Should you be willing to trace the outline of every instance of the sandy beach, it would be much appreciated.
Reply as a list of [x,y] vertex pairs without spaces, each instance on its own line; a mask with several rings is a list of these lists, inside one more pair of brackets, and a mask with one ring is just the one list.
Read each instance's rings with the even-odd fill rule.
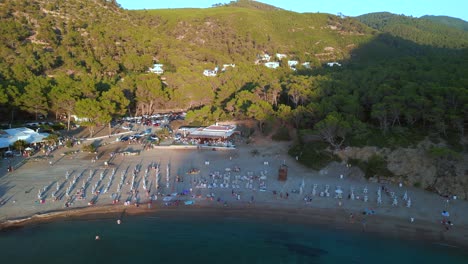
[[[252,144],[238,143],[237,149],[223,150],[163,147],[142,151],[143,145],[115,141],[112,137],[99,150],[98,160],[93,161],[97,155],[80,152],[62,155],[75,149],[62,148],[54,151],[52,159],[31,158],[12,172],[0,174],[0,228],[11,228],[31,223],[73,217],[112,217],[117,219],[119,215],[151,213],[169,217],[207,215],[222,217],[238,217],[276,219],[282,222],[294,222],[324,225],[339,229],[349,229],[407,239],[417,239],[468,248],[468,202],[460,200],[448,200],[433,193],[411,187],[386,184],[370,183],[348,177],[352,169],[345,164],[335,162],[319,172],[304,167],[287,155],[288,143],[279,143],[257,137]],[[288,180],[278,182],[278,169],[284,162],[288,167]],[[450,214],[445,219],[454,225],[442,224],[444,210]],[[125,152],[141,151],[139,155],[121,155]],[[159,165],[159,178],[155,168]],[[112,204],[118,198],[118,203]]]

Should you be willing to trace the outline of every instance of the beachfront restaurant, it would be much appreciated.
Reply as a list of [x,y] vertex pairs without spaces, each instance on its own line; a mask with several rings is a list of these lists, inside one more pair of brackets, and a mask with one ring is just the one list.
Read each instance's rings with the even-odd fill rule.
[[10,129],[0,130],[0,149],[6,149],[13,145],[17,140],[23,140],[30,144],[43,142],[45,138],[50,134],[46,133],[39,133],[32,129],[27,128],[23,127],[21,128],[14,128]]
[[239,133],[239,131],[236,131],[236,125],[212,125],[207,127],[197,129],[190,132],[187,136],[187,138],[195,140],[202,145],[224,147],[234,147],[233,141],[233,137]]

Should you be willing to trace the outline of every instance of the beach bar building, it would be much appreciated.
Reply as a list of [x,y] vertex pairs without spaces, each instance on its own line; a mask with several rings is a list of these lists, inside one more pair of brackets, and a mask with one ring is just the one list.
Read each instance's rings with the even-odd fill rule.
[[219,125],[215,124],[217,125],[212,125],[207,127],[201,128],[191,131],[187,138],[193,139],[197,140],[200,144],[210,144],[208,145],[222,144],[226,146],[232,146],[232,141],[233,136],[239,133],[236,129],[236,125]]
[[20,128],[14,128],[10,129],[0,130],[0,149],[9,148],[15,141],[19,140],[23,140],[30,144],[35,143],[43,142],[45,138],[50,134],[46,133],[39,133],[31,129],[24,127]]

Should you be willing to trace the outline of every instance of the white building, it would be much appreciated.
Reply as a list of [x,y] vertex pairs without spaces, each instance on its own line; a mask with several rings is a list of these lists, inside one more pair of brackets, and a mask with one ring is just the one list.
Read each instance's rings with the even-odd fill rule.
[[277,53],[276,56],[278,60],[280,60],[287,57],[287,56],[288,55],[284,54]]
[[3,148],[7,148],[12,145],[18,140],[23,140],[30,144],[35,143],[43,142],[46,137],[50,134],[46,133],[39,133],[33,130],[28,128],[23,127],[21,128],[16,128],[10,129],[0,130],[0,149]]
[[264,64],[266,67],[274,69],[278,68],[280,66],[279,62],[268,62]]
[[149,70],[150,72],[158,74],[158,75],[163,73],[164,72],[163,68],[163,64],[154,64],[152,68],[149,68]]
[[337,62],[330,62],[326,64],[328,65],[326,66],[332,67],[336,65],[337,66],[341,66],[341,64]]
[[207,76],[208,77],[213,77],[217,76],[218,71],[218,67],[215,67],[214,70],[205,69],[203,73],[203,75]]
[[75,122],[88,122],[89,120],[89,118],[85,117],[79,117],[76,115],[71,115],[71,116]]
[[[234,134],[240,134],[236,129],[236,125],[221,125],[215,124],[217,125],[213,125],[206,127],[198,128],[194,130],[190,130],[189,134],[187,136],[188,138],[197,139],[201,141],[199,142],[203,144],[211,141],[222,141],[228,143],[228,142]],[[233,144],[227,144],[224,146],[233,147]]]
[[265,54],[260,55],[260,60],[262,61],[266,61],[266,62],[270,61],[271,57],[269,54],[265,53]]
[[223,72],[229,67],[233,67],[234,69],[235,65],[236,64],[223,64],[222,72],[223,70]]
[[302,66],[305,68],[310,69],[311,68],[310,63],[311,62],[306,62],[302,63]]
[[298,61],[294,60],[289,60],[288,62],[288,66],[291,68],[289,69],[296,70],[296,66],[300,63]]

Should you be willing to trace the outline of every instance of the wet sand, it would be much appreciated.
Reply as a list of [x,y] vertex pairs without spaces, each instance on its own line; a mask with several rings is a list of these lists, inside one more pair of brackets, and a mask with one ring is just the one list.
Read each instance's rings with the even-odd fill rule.
[[[468,249],[467,237],[468,229],[464,226],[457,226],[448,231],[438,224],[424,221],[420,221],[416,224],[396,217],[379,215],[367,216],[355,215],[353,220],[349,219],[349,211],[338,209],[304,208],[281,207],[258,204],[247,206],[231,205],[227,207],[219,204],[166,206],[154,203],[152,208],[148,208],[143,205],[139,207],[118,205],[111,205],[81,208],[37,214],[27,218],[5,221],[0,224],[0,230],[5,231],[14,230],[23,226],[65,220],[82,219],[112,219],[116,221],[122,218],[122,224],[125,224],[125,218],[134,215],[150,215],[155,217],[172,218],[188,217],[193,218],[216,218],[220,219],[235,218],[258,221],[265,221],[286,224],[299,224],[317,226],[332,229],[359,232],[380,236],[384,239],[389,237],[406,240],[414,240],[464,249]],[[365,225],[362,223],[365,218]]]

